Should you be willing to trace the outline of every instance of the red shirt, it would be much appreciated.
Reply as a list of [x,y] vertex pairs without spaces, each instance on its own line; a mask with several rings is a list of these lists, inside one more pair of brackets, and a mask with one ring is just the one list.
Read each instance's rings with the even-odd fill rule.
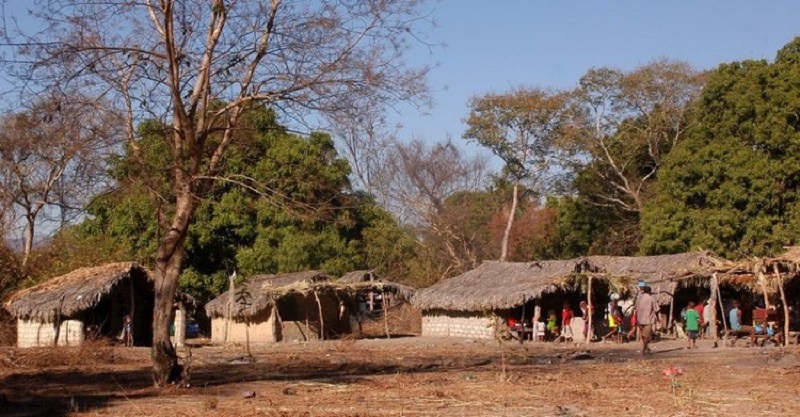
[[702,324],[703,324],[703,320],[704,306],[701,302],[700,304],[697,304],[694,308],[698,313],[700,318],[699,323]]
[[573,314],[571,310],[567,308],[566,308],[562,310],[562,322],[564,326],[569,325],[570,325]]

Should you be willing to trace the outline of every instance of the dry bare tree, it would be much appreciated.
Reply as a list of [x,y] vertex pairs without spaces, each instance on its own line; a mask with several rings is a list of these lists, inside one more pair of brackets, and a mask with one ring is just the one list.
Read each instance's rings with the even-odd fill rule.
[[420,140],[416,139],[408,143],[397,143],[392,149],[378,173],[376,193],[384,205],[397,216],[401,223],[432,234],[437,237],[437,241],[442,245],[449,260],[449,267],[444,271],[445,276],[451,270],[463,270],[470,260],[475,261],[469,243],[469,237],[460,233],[455,221],[448,221],[447,199],[461,192],[472,192],[484,189],[487,172],[487,161],[482,155],[470,157],[465,155],[449,141],[436,143],[429,146]]
[[631,212],[640,212],[645,202],[643,196],[646,186],[654,180],[664,158],[680,140],[688,128],[687,112],[690,104],[699,95],[704,83],[704,76],[685,62],[668,60],[656,60],[626,72],[610,68],[591,68],[581,79],[576,94],[577,101],[584,110],[584,135],[574,135],[578,166],[590,162],[596,165],[595,171],[607,185],[607,191],[593,196],[599,204],[615,206]]
[[139,153],[135,122],[152,117],[170,127],[171,153],[163,156],[171,163],[170,211],[165,213],[168,226],[164,229],[155,258],[155,297],[152,356],[155,383],[161,386],[180,378],[180,366],[168,332],[172,312],[173,300],[184,256],[186,235],[198,202],[216,181],[228,179],[218,177],[227,155],[235,145],[233,133],[246,109],[257,103],[268,104],[294,120],[313,120],[345,110],[352,111],[365,101],[383,103],[415,99],[425,92],[426,68],[411,68],[402,60],[410,42],[417,42],[419,30],[425,23],[421,1],[409,0],[215,0],[201,1],[157,0],[119,1],[52,0],[38,1],[31,12],[44,26],[35,34],[15,33],[7,44],[16,60],[3,63],[29,89],[37,86],[68,85],[105,99],[126,112],[125,126],[132,155]]
[[105,161],[119,143],[120,135],[116,128],[116,117],[97,111],[96,103],[84,103],[76,97],[49,96],[46,100],[37,100],[30,109],[4,116],[0,121],[0,198],[7,203],[8,224],[20,224],[23,231],[23,249],[21,267],[25,268],[32,251],[38,227],[43,226],[52,231],[58,228],[59,224],[48,226],[44,223],[55,215],[64,223],[81,211],[88,199],[98,191],[105,178]]

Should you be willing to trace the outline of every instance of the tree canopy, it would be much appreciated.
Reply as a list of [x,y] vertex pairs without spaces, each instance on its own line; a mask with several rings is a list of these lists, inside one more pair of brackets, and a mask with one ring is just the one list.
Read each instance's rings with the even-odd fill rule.
[[713,250],[724,256],[762,255],[774,253],[786,245],[795,243],[800,221],[800,207],[798,203],[800,187],[800,38],[796,38],[779,51],[774,62],[747,61],[724,64],[711,74],[704,90],[693,111],[696,122],[683,142],[669,156],[660,176],[656,196],[646,209],[642,219],[643,234],[642,251],[646,253],[667,253],[701,248]]

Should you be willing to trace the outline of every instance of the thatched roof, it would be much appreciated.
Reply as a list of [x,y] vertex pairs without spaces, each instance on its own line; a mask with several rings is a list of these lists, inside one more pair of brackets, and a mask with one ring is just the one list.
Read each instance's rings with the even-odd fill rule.
[[[247,316],[252,317],[273,304],[273,299],[278,298],[284,294],[292,291],[305,292],[316,284],[329,282],[332,278],[321,271],[304,271],[299,272],[280,274],[256,275],[251,277],[234,289],[234,306],[232,312],[233,317]],[[205,304],[206,313],[211,317],[220,317],[225,315],[230,296],[229,290]]]
[[60,310],[62,315],[68,317],[82,311],[93,307],[121,281],[135,274],[140,274],[147,279],[148,275],[146,270],[138,264],[133,262],[123,262],[79,269],[29,288],[18,291],[7,300],[4,307],[16,317],[46,320],[52,320],[56,311]]
[[398,283],[384,280],[375,273],[374,270],[357,270],[345,274],[335,282],[338,284],[347,284],[351,289],[360,290],[385,291],[389,291],[399,295],[402,299],[410,300],[417,290],[413,287]]
[[337,280],[337,282],[344,283],[356,283],[367,282],[380,281],[380,278],[375,274],[373,270],[357,270],[345,274]]
[[609,284],[622,290],[634,286],[639,279],[663,291],[672,292],[679,281],[700,276],[708,276],[730,265],[728,261],[723,260],[708,252],[693,252],[683,254],[637,257],[592,256],[567,260],[557,260],[523,263],[488,261],[473,270],[441,282],[417,293],[413,300],[414,304],[423,309],[438,309],[462,311],[480,311],[486,309],[504,309],[519,306],[527,299],[538,298],[543,294],[550,293],[574,283],[577,278],[588,276],[606,280]]
[[[333,281],[330,276],[318,271],[307,271],[287,274],[253,276],[239,286],[244,286],[247,297],[237,297],[236,294],[242,294],[243,290],[239,289],[234,290],[234,304],[232,312],[232,317],[253,317],[274,304],[276,300],[295,294],[303,295],[333,293],[343,297],[351,297],[357,293],[366,291],[389,292],[397,294],[402,298],[409,299],[414,295],[416,289],[401,284],[376,281],[370,281],[366,282],[351,278],[354,282]],[[224,317],[229,300],[229,292],[225,292],[206,304],[205,308],[209,317]],[[370,271],[356,271],[350,275],[356,277]]]
[[419,291],[411,301],[421,309],[438,309],[464,311],[481,311],[485,309],[497,309],[512,308],[522,304],[523,300],[540,297],[544,293],[556,291],[564,278],[580,273],[586,265],[583,259],[555,260],[524,263],[514,262],[485,261],[475,269],[458,276],[442,281],[428,288]]
[[784,282],[790,281],[800,276],[800,246],[789,246],[785,252],[774,257],[754,257],[738,262],[738,269],[733,273],[729,273],[720,277],[720,282],[742,288],[756,293],[760,293],[765,290],[770,293],[778,291],[779,280],[776,278],[776,268]]

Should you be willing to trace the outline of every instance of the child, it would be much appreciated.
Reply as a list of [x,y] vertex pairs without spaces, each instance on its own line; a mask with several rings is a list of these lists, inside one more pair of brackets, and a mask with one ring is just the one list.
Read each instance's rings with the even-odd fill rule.
[[563,336],[564,340],[573,340],[573,334],[571,326],[571,320],[573,316],[573,313],[568,302],[564,302],[562,311],[561,328],[561,336]]
[[700,323],[700,313],[694,308],[696,303],[690,301],[685,311],[684,316],[687,336],[689,341],[686,349],[692,349],[696,348],[696,341],[699,335]]
[[547,332],[554,337],[558,336],[558,331],[557,318],[556,314],[554,310],[548,310],[548,317],[546,327]]

